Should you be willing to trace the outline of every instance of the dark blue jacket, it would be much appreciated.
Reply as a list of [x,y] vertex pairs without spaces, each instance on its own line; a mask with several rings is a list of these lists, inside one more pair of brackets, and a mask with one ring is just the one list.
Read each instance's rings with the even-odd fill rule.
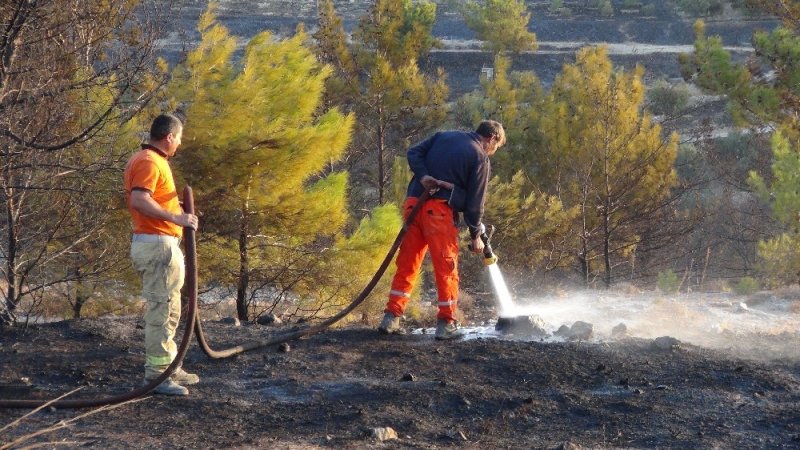
[[[489,157],[482,148],[479,135],[474,132],[452,131],[443,131],[435,134],[408,150],[407,159],[414,176],[409,185],[407,193],[407,197],[420,197],[425,190],[419,181],[423,176],[428,175],[440,180],[452,183],[466,193],[463,205],[450,203],[459,212],[463,212],[464,220],[468,227],[472,238],[476,237],[479,233],[484,210],[485,196],[491,172]],[[441,189],[432,196],[436,198],[450,199],[452,193],[448,190]]]

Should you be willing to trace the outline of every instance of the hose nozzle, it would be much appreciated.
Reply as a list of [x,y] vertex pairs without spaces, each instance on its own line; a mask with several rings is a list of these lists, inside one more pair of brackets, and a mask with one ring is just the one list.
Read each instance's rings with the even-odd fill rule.
[[[480,234],[480,238],[483,242],[484,246],[483,253],[484,260],[483,261],[486,266],[494,264],[498,261],[497,257],[494,253],[490,244],[490,238],[494,231],[495,227],[489,224],[488,229],[484,228],[484,231]],[[472,251],[472,245],[470,242],[469,247]]]

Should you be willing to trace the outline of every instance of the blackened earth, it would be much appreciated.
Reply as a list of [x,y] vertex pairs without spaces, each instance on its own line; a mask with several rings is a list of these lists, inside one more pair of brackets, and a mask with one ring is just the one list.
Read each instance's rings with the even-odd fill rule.
[[[333,330],[291,343],[289,349],[263,348],[226,360],[209,360],[193,342],[184,367],[202,377],[200,384],[190,387],[190,396],[181,398],[155,396],[81,419],[65,429],[34,438],[25,445],[48,442],[47,447],[132,448],[557,448],[568,447],[701,448],[800,448],[800,364],[793,361],[749,361],[688,344],[661,350],[649,340],[627,339],[606,343],[566,343],[481,339],[445,343],[434,340],[430,334],[380,335],[370,328],[357,326]],[[143,332],[136,317],[111,319],[74,320],[0,331],[0,398],[53,398],[77,387],[84,387],[71,398],[104,396],[128,391],[141,383]],[[236,326],[207,321],[203,326],[213,347],[220,348],[289,329],[252,325]],[[45,409],[0,434],[1,444],[87,411]],[[23,416],[28,410],[0,410],[0,428]],[[386,427],[396,430],[398,438],[381,442],[371,430]]]

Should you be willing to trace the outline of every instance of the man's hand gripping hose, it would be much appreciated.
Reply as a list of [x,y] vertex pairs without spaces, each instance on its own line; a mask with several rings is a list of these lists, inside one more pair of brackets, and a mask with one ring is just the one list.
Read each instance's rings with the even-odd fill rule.
[[[484,264],[488,266],[489,265],[495,264],[498,260],[497,256],[495,255],[493,251],[490,243],[490,239],[494,232],[496,228],[492,225],[490,225],[488,231],[486,227],[481,223],[481,229],[479,237],[483,244],[483,250]],[[475,251],[474,247],[471,242],[468,246],[469,250],[474,252]]]

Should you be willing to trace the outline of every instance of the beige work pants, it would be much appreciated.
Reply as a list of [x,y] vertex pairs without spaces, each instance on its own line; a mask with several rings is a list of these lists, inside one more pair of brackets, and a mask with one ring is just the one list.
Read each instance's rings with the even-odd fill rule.
[[181,304],[180,291],[183,285],[185,275],[184,258],[177,239],[163,242],[131,242],[131,256],[134,268],[139,272],[143,284],[142,295],[147,301],[147,308],[144,316],[145,326],[145,379],[152,379],[163,373],[178,353],[174,338],[181,314]]

